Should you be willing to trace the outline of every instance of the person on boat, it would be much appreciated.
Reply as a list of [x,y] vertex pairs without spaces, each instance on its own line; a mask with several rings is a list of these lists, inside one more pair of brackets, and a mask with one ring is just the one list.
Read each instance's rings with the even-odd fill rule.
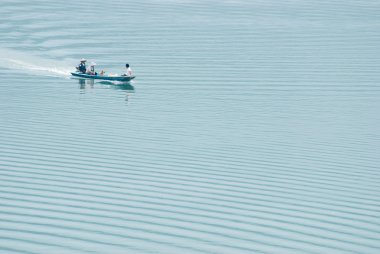
[[95,67],[96,63],[92,62],[88,71],[87,70],[87,74],[92,75],[97,75],[97,72],[95,72]]
[[133,74],[132,70],[127,62],[126,67],[126,73],[121,76],[132,76]]
[[76,67],[78,71],[84,74],[85,74],[87,69],[86,64],[86,62],[87,60],[83,58],[80,60],[80,65],[79,63],[78,67]]

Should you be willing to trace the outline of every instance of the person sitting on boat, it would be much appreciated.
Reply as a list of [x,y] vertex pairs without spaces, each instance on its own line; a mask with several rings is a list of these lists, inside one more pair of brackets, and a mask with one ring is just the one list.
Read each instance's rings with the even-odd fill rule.
[[86,68],[87,70],[86,63],[86,59],[82,58],[80,61],[80,65],[79,63],[78,67],[76,67],[78,71],[84,74],[86,73]]
[[88,71],[87,70],[87,74],[92,75],[97,75],[97,72],[95,72],[95,67],[96,63],[92,62]]
[[127,69],[125,74],[121,75],[124,76],[132,76],[133,75],[132,70],[127,62],[126,66],[126,70]]

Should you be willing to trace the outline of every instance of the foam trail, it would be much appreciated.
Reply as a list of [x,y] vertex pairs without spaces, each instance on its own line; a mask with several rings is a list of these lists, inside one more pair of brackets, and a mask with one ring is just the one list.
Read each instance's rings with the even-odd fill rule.
[[49,59],[45,59],[41,57],[24,53],[21,53],[13,50],[7,49],[0,49],[0,60],[1,58],[0,68],[15,70],[26,71],[31,74],[52,76],[68,76],[73,69],[69,67],[67,63]]

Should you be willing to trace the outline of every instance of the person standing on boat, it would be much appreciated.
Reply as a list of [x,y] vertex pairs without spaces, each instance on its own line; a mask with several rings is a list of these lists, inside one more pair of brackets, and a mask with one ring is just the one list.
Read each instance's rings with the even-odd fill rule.
[[132,76],[133,75],[132,70],[127,62],[126,66],[126,70],[127,69],[125,74],[122,75],[124,76]]
[[80,65],[79,63],[78,67],[76,67],[78,71],[84,74],[85,74],[87,69],[86,64],[86,62],[87,60],[83,58],[80,60]]

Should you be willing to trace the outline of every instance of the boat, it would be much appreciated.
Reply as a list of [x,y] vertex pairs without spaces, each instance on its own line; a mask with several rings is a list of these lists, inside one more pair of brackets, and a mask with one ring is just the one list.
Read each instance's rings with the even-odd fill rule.
[[89,79],[95,79],[113,81],[118,81],[127,82],[132,80],[136,77],[135,76],[131,76],[113,75],[95,75],[87,74],[79,72],[71,72],[72,75],[76,77],[79,77]]

